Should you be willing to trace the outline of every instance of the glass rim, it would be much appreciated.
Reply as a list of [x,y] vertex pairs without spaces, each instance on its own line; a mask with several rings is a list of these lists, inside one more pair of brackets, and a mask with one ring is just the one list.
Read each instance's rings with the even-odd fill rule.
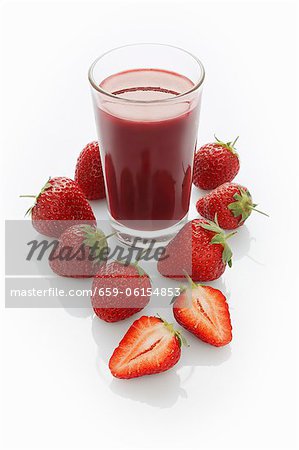
[[[91,65],[88,72],[88,78],[91,85],[95,90],[102,94],[114,99],[125,103],[152,104],[171,102],[186,96],[191,93],[197,90],[202,85],[205,78],[205,70],[203,65],[201,61],[194,55],[190,52],[174,45],[158,43],[138,43],[128,44],[111,49],[100,55]],[[201,72],[200,76],[198,80],[191,89],[180,94],[168,98],[156,100],[139,100],[124,98],[117,95],[111,93],[100,87],[95,81],[93,74],[96,65],[102,58],[111,53],[115,51],[130,47],[145,46],[147,45],[160,46],[172,48],[180,51],[190,56],[197,64]]]

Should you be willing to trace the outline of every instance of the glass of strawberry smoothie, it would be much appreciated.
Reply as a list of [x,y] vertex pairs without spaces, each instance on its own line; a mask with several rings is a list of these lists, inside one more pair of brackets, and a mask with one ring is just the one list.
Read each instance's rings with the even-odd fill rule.
[[134,44],[112,50],[99,57],[92,65],[89,72],[101,157],[105,180],[109,213],[112,225],[121,241],[131,245],[146,246],[151,239],[156,243],[167,242],[184,224],[188,215],[192,179],[193,159],[196,146],[204,69],[202,63],[193,55],[181,49],[172,46],[157,44]]

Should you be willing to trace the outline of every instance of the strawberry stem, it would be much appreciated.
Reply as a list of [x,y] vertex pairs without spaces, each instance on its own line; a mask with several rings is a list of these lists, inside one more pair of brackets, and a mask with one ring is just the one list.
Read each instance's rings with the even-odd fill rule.
[[250,206],[249,207],[250,209],[255,211],[267,217],[271,217],[269,215],[257,209],[253,206],[248,205]]
[[239,135],[233,142],[224,142],[217,138],[215,134],[214,135],[216,142],[217,143],[231,151],[234,155],[238,156],[236,150],[234,146],[238,139],[239,139]]
[[225,235],[225,239],[227,240],[228,239],[234,235],[238,233],[235,231],[230,233],[229,233]]
[[108,235],[105,236],[106,240],[107,239],[117,234],[117,232],[113,232],[115,233],[112,233]]
[[114,261],[120,264],[134,266],[138,272],[139,274],[139,276],[147,276],[151,281],[151,278],[139,264],[139,262],[142,256],[143,255],[148,251],[148,247],[147,249],[143,249],[136,257],[134,262],[131,262],[127,263],[125,255],[124,257],[120,259],[117,259]]
[[19,198],[36,198],[36,196],[34,195],[19,195]]
[[191,288],[195,288],[197,287],[196,283],[195,283],[186,271],[186,270],[183,269],[184,274],[185,272],[185,277],[189,283]]
[[235,147],[234,146],[239,138],[239,137],[238,135],[231,145],[231,147]]
[[156,315],[163,323],[166,328],[178,339],[181,348],[182,344],[187,347],[189,347],[190,346],[187,341],[183,334],[180,331],[175,329],[173,324],[166,321],[157,313],[156,314]]
[[51,179],[51,177],[49,177],[47,182],[43,187],[39,193],[38,195],[21,195],[18,197],[23,198],[34,198],[35,200],[35,204],[31,207],[29,208],[25,214],[25,216],[31,213],[32,210],[36,204],[41,194],[45,192],[47,189],[51,187],[51,185],[49,182]]
[[144,248],[140,253],[138,253],[135,259],[135,263],[137,264],[139,262],[143,255],[145,255],[148,250],[148,248]]

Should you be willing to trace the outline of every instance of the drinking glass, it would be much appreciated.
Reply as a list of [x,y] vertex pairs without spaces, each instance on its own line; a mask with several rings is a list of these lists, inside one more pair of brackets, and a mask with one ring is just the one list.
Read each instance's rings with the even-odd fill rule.
[[101,158],[103,168],[110,220],[119,239],[129,245],[138,246],[147,245],[150,240],[157,244],[169,241],[185,223],[188,215],[192,178],[194,153],[196,148],[202,89],[205,74],[203,66],[199,59],[183,49],[163,44],[133,44],[114,49],[97,58],[90,68],[89,73]]

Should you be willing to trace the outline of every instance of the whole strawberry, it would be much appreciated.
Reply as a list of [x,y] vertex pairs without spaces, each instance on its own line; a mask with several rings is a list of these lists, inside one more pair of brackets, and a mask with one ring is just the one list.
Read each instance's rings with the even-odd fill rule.
[[75,175],[75,180],[79,185],[85,195],[87,199],[92,200],[106,198],[105,189],[103,173],[98,142],[94,141],[85,146],[81,152],[78,158],[76,166]]
[[215,136],[216,142],[204,145],[196,152],[194,159],[193,184],[201,189],[208,190],[213,189],[226,182],[232,181],[238,173],[240,166],[238,154],[236,153],[235,144],[238,138],[236,138],[234,142],[225,143],[219,140]]
[[116,322],[125,319],[142,310],[148,304],[151,294],[151,284],[149,276],[144,271],[137,262],[126,265],[120,262],[115,261],[101,266],[93,281],[92,290],[92,305],[97,316],[101,319],[107,322]]
[[49,264],[52,270],[60,276],[78,278],[86,278],[94,276],[107,258],[108,247],[107,240],[108,236],[94,226],[82,224],[72,226],[63,232],[59,238],[58,244],[53,252],[51,252],[49,259]]
[[253,204],[251,195],[247,188],[235,183],[225,183],[197,201],[196,208],[202,217],[212,220],[217,215],[219,226],[224,229],[234,229],[242,225],[250,215],[253,210],[267,216],[268,215],[256,209],[257,204]]
[[176,320],[179,324],[200,339],[205,342],[218,347],[226,345],[232,340],[232,329],[229,311],[225,296],[223,295],[221,291],[210,286],[196,284],[190,280],[188,287],[182,289],[181,294],[174,299],[173,308],[173,313]]
[[55,177],[48,180],[37,196],[20,196],[23,197],[31,197],[35,198],[35,204],[26,213],[31,215],[33,227],[40,233],[52,237],[59,237],[64,230],[77,223],[82,223],[95,224],[96,220],[91,207],[85,197],[78,184],[69,178],[63,177]]
[[216,222],[200,219],[195,219],[186,224],[182,229],[165,248],[165,252],[160,258],[158,262],[158,270],[162,276],[178,279],[184,278],[187,273],[194,281],[210,281],[218,278],[223,274],[227,263],[231,268],[232,262],[232,253],[226,241],[233,233],[226,235]]
[[109,363],[109,368],[113,376],[122,379],[129,379],[146,375],[150,375],[160,373],[170,369],[179,361],[181,354],[181,345],[185,342],[180,333],[174,329],[173,325],[164,321],[160,318],[152,316],[142,316],[133,323],[111,356]]

